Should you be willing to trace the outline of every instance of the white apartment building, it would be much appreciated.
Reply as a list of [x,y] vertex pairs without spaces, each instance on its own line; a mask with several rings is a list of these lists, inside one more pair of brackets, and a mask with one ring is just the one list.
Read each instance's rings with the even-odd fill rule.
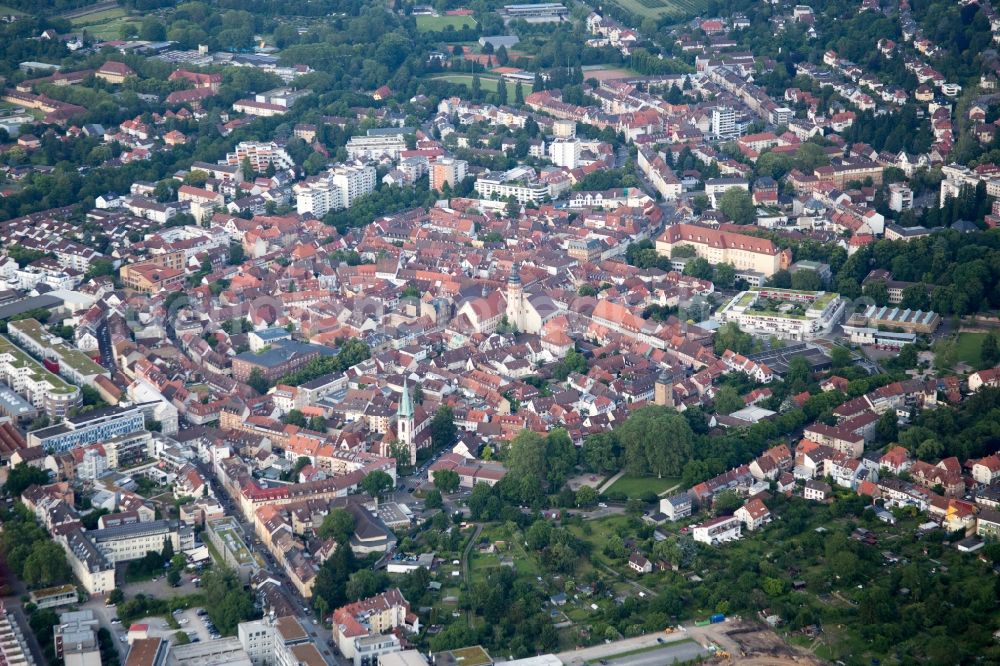
[[741,538],[742,532],[742,525],[739,519],[733,516],[723,516],[692,527],[693,540],[710,545],[716,545]]
[[519,167],[504,173],[491,173],[478,178],[474,186],[475,191],[484,199],[506,199],[513,196],[519,204],[537,203],[552,195],[550,186],[535,179],[533,170]]
[[359,160],[377,159],[383,156],[387,156],[394,160],[398,159],[401,152],[407,150],[404,134],[400,132],[395,134],[379,134],[364,136],[355,136],[350,138],[346,145],[347,153],[350,159]]
[[894,183],[889,185],[889,208],[894,211],[899,212],[913,208],[913,191],[903,183]]
[[731,107],[717,107],[712,110],[711,129],[711,134],[716,137],[725,138],[729,138],[737,136],[736,121],[736,115],[735,110]]
[[566,139],[557,139],[550,144],[549,149],[550,158],[555,165],[569,169],[576,169],[580,164],[581,142],[574,138],[568,138]]
[[294,185],[293,189],[296,199],[297,212],[301,215],[308,213],[320,218],[328,212],[350,207],[357,198],[374,191],[376,183],[376,170],[372,165],[355,164],[338,164],[323,174],[309,178]]
[[254,171],[261,172],[265,171],[269,165],[274,165],[275,169],[294,169],[294,162],[283,147],[274,142],[263,142],[246,141],[238,143],[234,152],[228,153],[224,163],[230,166],[241,166],[244,160],[248,160]]
[[742,330],[753,335],[800,341],[809,340],[828,333],[841,318],[846,305],[838,294],[827,292],[810,292],[760,287],[739,293],[721,310],[720,317],[724,322],[736,322]]

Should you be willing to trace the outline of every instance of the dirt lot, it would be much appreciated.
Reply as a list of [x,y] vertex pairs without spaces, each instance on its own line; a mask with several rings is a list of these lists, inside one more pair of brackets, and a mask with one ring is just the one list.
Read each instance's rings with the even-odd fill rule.
[[755,665],[788,664],[819,664],[823,662],[795,647],[787,644],[773,631],[765,626],[744,622],[728,622],[723,633],[728,640],[719,642],[730,649],[734,663]]

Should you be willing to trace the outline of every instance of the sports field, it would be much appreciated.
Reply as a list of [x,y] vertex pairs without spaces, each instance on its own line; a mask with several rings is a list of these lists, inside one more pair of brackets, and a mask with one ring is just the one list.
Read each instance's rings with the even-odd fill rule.
[[[464,74],[449,74],[451,75],[434,76],[433,79],[444,80],[454,83],[461,84],[471,88],[473,76]],[[480,83],[482,90],[490,92],[496,92],[500,79],[480,75]],[[507,91],[509,100],[513,101],[516,87],[516,83],[510,81],[506,81]],[[532,92],[532,85],[527,83],[522,83],[522,91],[525,96]]]
[[421,15],[416,17],[416,21],[417,29],[421,32],[437,32],[444,31],[450,24],[455,30],[475,26],[475,20],[470,16],[429,16]]

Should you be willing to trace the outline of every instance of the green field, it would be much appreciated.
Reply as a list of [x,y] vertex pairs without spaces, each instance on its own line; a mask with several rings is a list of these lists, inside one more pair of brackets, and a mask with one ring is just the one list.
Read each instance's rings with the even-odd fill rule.
[[614,0],[614,2],[624,9],[640,17],[648,17],[656,19],[666,16],[680,17],[685,16],[694,16],[702,12],[705,4],[700,0]]
[[422,15],[416,17],[416,23],[418,31],[423,32],[440,32],[445,30],[447,26],[452,26],[455,30],[475,26],[475,19],[470,16],[426,16]]
[[118,7],[88,14],[70,19],[70,23],[75,27],[85,26],[108,22],[117,19],[123,18],[127,16],[126,10]]
[[987,333],[962,332],[958,334],[957,343],[957,357],[959,361],[964,362],[974,367],[979,367],[981,360],[981,348]]
[[639,477],[626,475],[617,480],[608,490],[607,493],[618,492],[623,493],[630,498],[637,498],[647,492],[652,492],[657,495],[675,486],[679,485],[681,479],[670,477],[661,478],[651,477]]
[[26,14],[21,11],[4,5],[0,5],[0,15],[20,16],[24,16]]
[[127,11],[121,8],[113,8],[81,16],[72,18],[70,22],[74,28],[84,29],[88,33],[96,38],[105,40],[118,39],[121,34],[121,27],[125,25],[129,26],[133,32],[137,32],[140,22],[137,18],[130,17]]
[[[473,77],[472,75],[456,74],[437,76],[431,78],[444,80],[454,83],[461,84],[471,88]],[[498,89],[499,79],[485,76],[480,76],[480,83],[483,91],[494,92]],[[506,81],[508,100],[513,102],[515,94],[516,83],[510,81]],[[532,92],[532,84],[522,83],[522,90],[524,97]]]

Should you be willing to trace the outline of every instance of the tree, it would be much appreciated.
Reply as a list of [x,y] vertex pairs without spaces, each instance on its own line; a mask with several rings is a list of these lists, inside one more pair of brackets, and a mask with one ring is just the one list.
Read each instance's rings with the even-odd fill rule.
[[587,485],[583,485],[576,492],[576,505],[581,508],[590,508],[596,505],[599,497],[597,490],[591,486]]
[[872,280],[863,286],[862,292],[864,296],[871,298],[878,306],[884,306],[888,304],[889,297],[887,284],[885,280]]
[[425,505],[426,509],[441,509],[443,506],[442,492],[435,488],[426,492],[425,497]]
[[446,405],[442,405],[438,409],[435,414],[430,425],[431,433],[432,446],[436,449],[450,448],[454,445],[458,437],[457,428],[454,422],[454,416],[452,408]]
[[880,418],[876,425],[875,434],[878,441],[883,444],[887,444],[896,441],[898,437],[898,430],[897,417],[894,410],[887,410]]
[[508,473],[503,483],[521,503],[530,505],[542,500],[542,484],[546,474],[545,462],[546,444],[545,438],[539,434],[528,430],[522,430],[513,440],[508,451],[506,461]]
[[713,508],[717,515],[730,515],[743,505],[743,499],[735,490],[727,490],[718,494],[714,499]]
[[435,487],[442,492],[450,494],[456,492],[460,483],[460,477],[454,470],[436,470],[433,475],[433,482]]
[[519,80],[515,86],[515,97],[514,101],[515,105],[520,106],[524,105],[524,97],[522,84]]
[[713,269],[707,260],[701,257],[698,257],[686,263],[683,270],[683,274],[705,280],[711,280],[713,276]]
[[390,489],[394,486],[393,478],[386,472],[379,470],[374,470],[366,475],[360,484],[362,489],[375,499],[379,499]]
[[545,460],[546,476],[549,492],[556,492],[563,486],[569,474],[576,465],[577,453],[574,444],[565,429],[558,428],[549,432],[546,438]]
[[247,384],[261,395],[265,394],[270,387],[270,383],[260,368],[253,368],[248,377]]
[[810,269],[800,269],[791,275],[791,281],[792,289],[806,291],[817,291],[822,289],[822,280],[818,272]]
[[108,595],[107,602],[112,605],[116,605],[124,601],[124,595],[123,591],[119,588],[114,588]]
[[846,348],[835,344],[830,351],[831,364],[833,369],[841,369],[849,367],[853,364],[853,358],[851,352]]
[[66,582],[71,579],[72,573],[66,558],[66,554],[60,546],[51,540],[43,540],[32,544],[30,553],[24,561],[21,577],[29,587],[48,587]]
[[610,473],[618,470],[620,466],[618,458],[620,453],[618,442],[613,432],[603,432],[588,436],[584,441],[580,457],[582,463],[589,471],[601,473]]
[[1000,363],[1000,346],[995,332],[990,332],[983,340],[981,351],[981,360],[984,367],[992,367]]
[[646,405],[635,410],[619,428],[617,433],[624,452],[625,467],[628,472],[636,475],[651,474],[661,478],[665,476],[680,476],[687,461],[692,457],[694,435],[686,419],[673,409],[655,405]]
[[722,263],[715,266],[713,278],[714,284],[718,287],[725,289],[731,288],[734,284],[736,280],[736,267],[729,263]]
[[496,52],[496,58],[498,65],[502,66],[506,66],[509,61],[509,58],[507,50],[505,46],[501,45]]
[[377,573],[369,569],[361,569],[351,574],[348,580],[345,591],[348,601],[356,601],[374,596],[384,591],[388,588],[389,582],[385,573],[381,572]]
[[756,223],[756,210],[749,192],[740,188],[734,188],[727,189],[718,200],[718,209],[736,224],[749,225]]
[[43,485],[49,483],[49,471],[31,466],[26,463],[21,462],[9,471],[7,480],[4,486],[4,490],[12,497],[18,498],[22,494],[24,490],[33,485]]
[[308,425],[308,421],[302,412],[297,409],[292,409],[284,416],[282,420],[285,424],[298,426],[303,428]]
[[723,385],[717,392],[715,396],[715,405],[716,411],[720,414],[727,415],[739,410],[745,406],[744,402],[734,387],[729,385]]
[[181,574],[177,569],[171,568],[167,573],[167,581],[170,586],[175,587],[179,586],[181,578]]
[[326,615],[333,610],[347,603],[347,583],[358,566],[350,546],[343,543],[322,564],[316,577],[316,581],[313,591],[313,606],[320,615]]
[[244,587],[233,570],[227,567],[215,567],[203,574],[201,584],[206,599],[211,599],[212,603],[206,605],[209,617],[222,635],[234,635],[238,623],[255,618],[253,596]]
[[787,269],[781,269],[773,274],[767,283],[770,286],[780,288],[791,288],[792,284],[792,277],[790,273]]
[[720,327],[714,339],[714,347],[717,354],[721,354],[727,349],[737,353],[744,354],[751,352],[753,345],[753,339],[751,335],[741,331],[737,323],[733,322],[729,322]]
[[163,562],[169,562],[173,558],[174,554],[174,549],[173,544],[170,538],[166,537],[164,540],[163,547],[161,553],[161,555]]
[[324,518],[317,532],[318,536],[323,539],[331,538],[340,545],[349,549],[348,543],[351,537],[354,533],[355,524],[355,520],[352,514],[345,509],[335,508],[328,513]]

